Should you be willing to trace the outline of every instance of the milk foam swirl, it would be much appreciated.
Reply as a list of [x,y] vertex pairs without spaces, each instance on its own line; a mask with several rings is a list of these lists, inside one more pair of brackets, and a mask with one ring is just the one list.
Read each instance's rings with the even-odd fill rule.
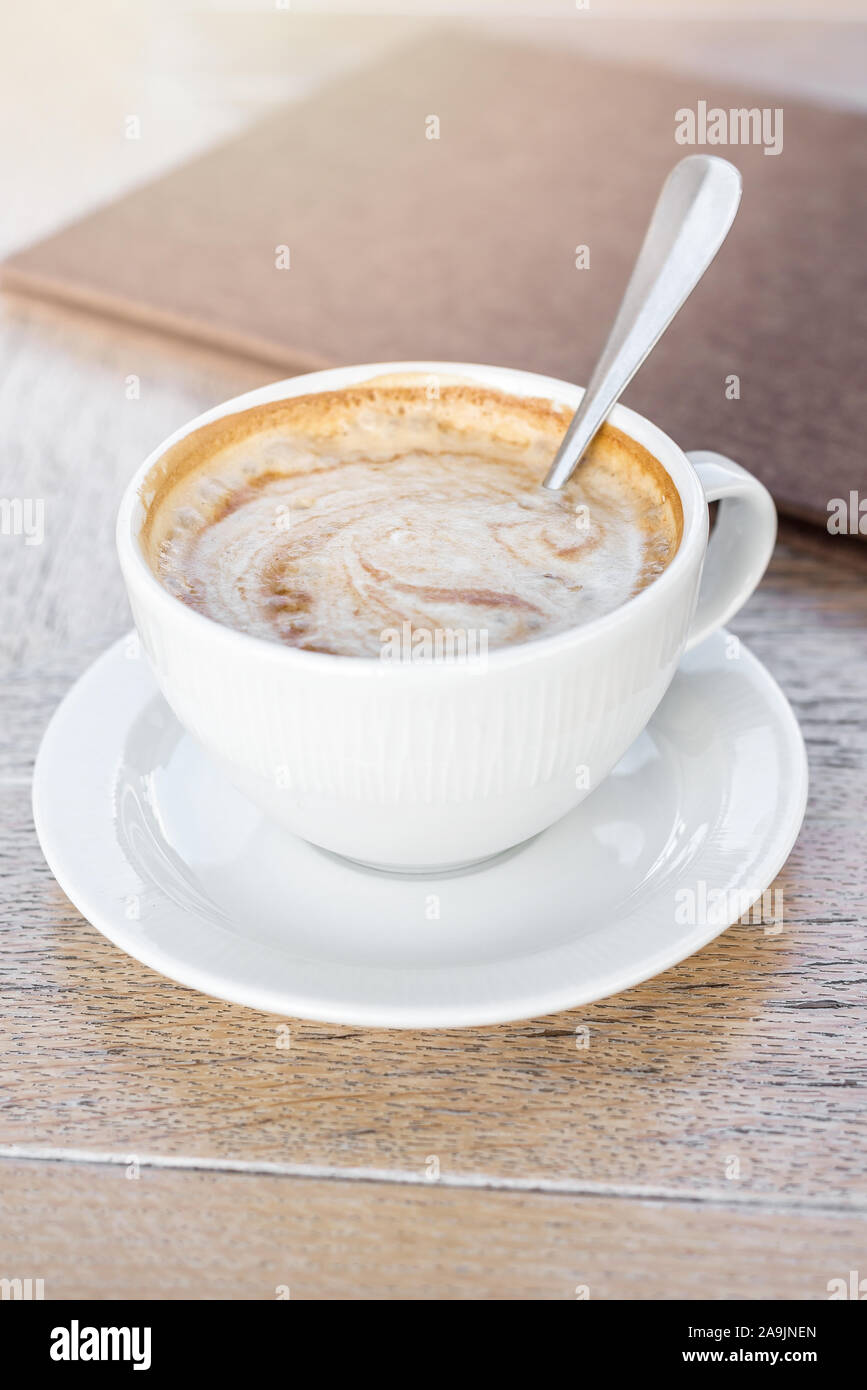
[[380,399],[345,402],[324,427],[300,414],[295,426],[264,416],[238,441],[205,454],[205,464],[169,479],[154,507],[159,521],[151,533],[152,564],[165,587],[192,606],[225,625],[305,649],[354,656],[377,656],[394,630],[480,633],[489,649],[563,631],[619,607],[665,567],[676,544],[671,497],[651,468],[636,489],[634,471],[599,454],[562,493],[548,493],[539,484],[565,423],[551,408],[535,422],[521,411],[510,421],[510,398],[496,397],[474,413],[459,396],[447,407],[379,388]]

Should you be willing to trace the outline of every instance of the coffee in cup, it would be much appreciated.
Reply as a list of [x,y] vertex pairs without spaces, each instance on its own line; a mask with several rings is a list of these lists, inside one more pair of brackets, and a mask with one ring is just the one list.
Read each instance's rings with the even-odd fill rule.
[[430,381],[409,374],[263,404],[216,420],[187,435],[159,461],[142,539],[149,565],[167,590],[199,613],[248,634],[307,650],[351,657],[378,656],[394,631],[484,633],[486,650],[551,636],[608,614],[646,587],[665,569],[677,551],[684,523],[679,495],[666,470],[647,449],[610,424],[603,427],[570,483],[559,493],[540,486],[572,414],[549,400],[515,395],[466,382]]

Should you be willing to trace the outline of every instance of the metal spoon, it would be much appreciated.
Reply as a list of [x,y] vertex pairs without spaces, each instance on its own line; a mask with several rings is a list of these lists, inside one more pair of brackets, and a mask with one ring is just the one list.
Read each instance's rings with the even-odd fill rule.
[[584,395],[544,481],[544,487],[557,491],[567,483],[592,439],[621,394],[712,261],[733,222],[740,201],[742,186],[741,173],[729,162],[714,156],[694,155],[680,161],[666,179],[613,326]]

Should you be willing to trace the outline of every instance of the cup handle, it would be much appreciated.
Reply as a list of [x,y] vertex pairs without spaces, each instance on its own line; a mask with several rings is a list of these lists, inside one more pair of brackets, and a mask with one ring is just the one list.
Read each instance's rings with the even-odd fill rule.
[[694,647],[731,618],[749,598],[763,576],[774,547],[777,528],[776,510],[770,494],[761,482],[741,466],[721,455],[710,451],[692,451],[687,454],[703,487],[707,502],[719,501],[721,505],[708,545],[696,610],[686,644],[686,651]]

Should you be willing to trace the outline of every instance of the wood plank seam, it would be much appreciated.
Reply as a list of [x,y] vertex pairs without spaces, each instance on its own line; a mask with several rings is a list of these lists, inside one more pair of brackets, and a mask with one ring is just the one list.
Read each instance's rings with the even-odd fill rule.
[[854,1194],[843,1202],[802,1195],[740,1191],[737,1195],[722,1189],[675,1189],[660,1185],[594,1182],[555,1179],[442,1173],[435,1181],[414,1170],[321,1165],[261,1160],[239,1160],[178,1155],[148,1155],[34,1145],[0,1145],[0,1162],[34,1161],[48,1163],[127,1167],[134,1161],[139,1169],[180,1170],[309,1180],[428,1187],[438,1186],[451,1189],[532,1193],[549,1196],[604,1198],[737,1209],[746,1207],[846,1214],[867,1213],[867,1197]]

